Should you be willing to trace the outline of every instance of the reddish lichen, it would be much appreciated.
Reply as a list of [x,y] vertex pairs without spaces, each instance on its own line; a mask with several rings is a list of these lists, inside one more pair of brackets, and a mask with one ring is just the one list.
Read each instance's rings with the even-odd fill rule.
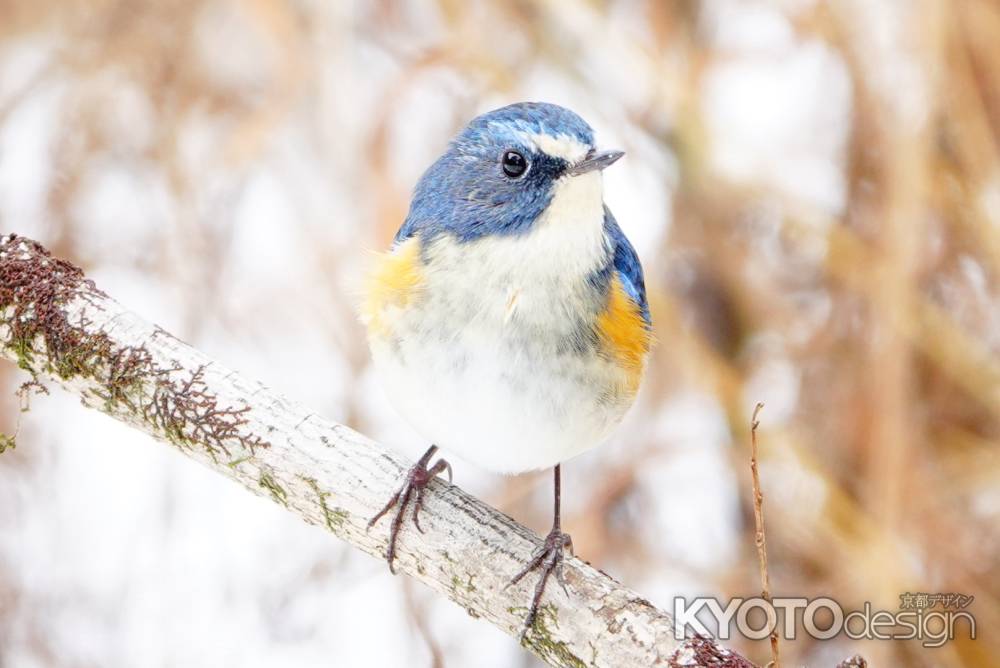
[[714,639],[699,635],[688,640],[670,657],[669,666],[682,666],[712,668],[759,668],[754,664],[739,654],[721,647]]
[[269,444],[256,435],[242,433],[241,429],[246,423],[244,416],[250,409],[248,405],[238,408],[219,406],[218,398],[209,391],[204,381],[205,366],[200,366],[184,380],[171,379],[165,375],[155,378],[152,396],[141,408],[141,413],[146,420],[167,434],[169,439],[183,447],[184,443],[197,443],[206,449],[214,459],[220,451],[230,458],[232,454],[226,443],[238,443],[253,455],[258,447],[268,447]]
[[103,401],[106,412],[123,411],[146,422],[168,440],[181,448],[203,447],[214,460],[220,452],[230,457],[230,447],[236,445],[254,455],[256,448],[270,445],[257,435],[245,433],[247,407],[220,407],[218,398],[204,383],[204,366],[187,372],[176,363],[159,367],[146,346],[122,346],[82,316],[77,323],[70,322],[65,307],[74,299],[87,299],[97,303],[106,296],[73,264],[53,257],[40,243],[12,234],[0,239],[0,345],[14,353],[20,367],[33,375],[27,386],[39,388],[38,373],[45,373],[65,381],[81,378],[96,382],[95,396]]
[[11,234],[0,240],[0,311],[4,312],[3,324],[11,329],[6,336],[5,346],[14,350],[20,366],[34,374],[32,353],[36,338],[42,337],[52,369],[62,377],[78,365],[81,358],[91,353],[94,342],[79,328],[70,325],[62,308],[70,300],[82,293],[100,294],[95,285],[85,277],[81,269],[64,260],[53,258],[45,248],[35,241]]

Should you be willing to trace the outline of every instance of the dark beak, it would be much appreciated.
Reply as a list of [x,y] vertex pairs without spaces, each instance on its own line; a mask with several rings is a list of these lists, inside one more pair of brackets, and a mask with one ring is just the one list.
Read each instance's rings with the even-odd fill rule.
[[592,151],[587,155],[585,159],[568,169],[567,173],[571,175],[579,175],[598,170],[602,170],[615,162],[624,155],[624,151],[616,150],[609,150],[605,151]]

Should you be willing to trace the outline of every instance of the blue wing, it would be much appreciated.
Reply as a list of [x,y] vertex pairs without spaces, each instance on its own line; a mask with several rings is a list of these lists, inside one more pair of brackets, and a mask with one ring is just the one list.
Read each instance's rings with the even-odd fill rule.
[[604,223],[606,232],[613,245],[614,250],[612,264],[626,291],[639,307],[642,315],[647,325],[651,325],[651,320],[647,298],[642,265],[634,248],[622,231],[610,210],[604,207],[605,218]]

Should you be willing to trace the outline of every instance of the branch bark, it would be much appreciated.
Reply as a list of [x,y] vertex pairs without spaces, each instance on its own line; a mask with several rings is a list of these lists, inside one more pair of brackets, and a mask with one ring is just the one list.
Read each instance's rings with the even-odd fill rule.
[[[397,487],[409,464],[395,453],[340,424],[325,419],[225,367],[156,326],[141,319],[104,294],[73,265],[54,258],[37,242],[10,234],[0,240],[0,354],[31,374],[33,380],[52,381],[80,397],[84,405],[101,411],[167,443],[259,495],[263,495],[371,555],[381,559],[386,547],[387,521],[367,531],[365,525]],[[508,590],[504,588],[542,541],[522,525],[444,481],[433,480],[420,518],[425,534],[405,529],[399,544],[397,568],[444,595],[467,611],[517,637],[534,582],[529,578]],[[549,587],[537,623],[525,636],[523,645],[551,666],[754,666],[749,661],[705,638],[675,640],[673,619],[643,598],[577,558],[567,559],[565,574],[567,589]]]

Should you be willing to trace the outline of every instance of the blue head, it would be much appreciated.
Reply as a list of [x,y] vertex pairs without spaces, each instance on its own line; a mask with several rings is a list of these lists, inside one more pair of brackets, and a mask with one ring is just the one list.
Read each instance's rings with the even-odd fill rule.
[[408,216],[396,239],[401,241],[419,232],[425,236],[446,233],[464,241],[470,241],[489,235],[514,235],[526,233],[546,210],[560,182],[602,169],[621,157],[621,151],[598,152],[594,146],[593,129],[573,112],[557,105],[541,103],[518,103],[489,112],[472,120],[450,144],[448,150],[424,174],[417,185]]

